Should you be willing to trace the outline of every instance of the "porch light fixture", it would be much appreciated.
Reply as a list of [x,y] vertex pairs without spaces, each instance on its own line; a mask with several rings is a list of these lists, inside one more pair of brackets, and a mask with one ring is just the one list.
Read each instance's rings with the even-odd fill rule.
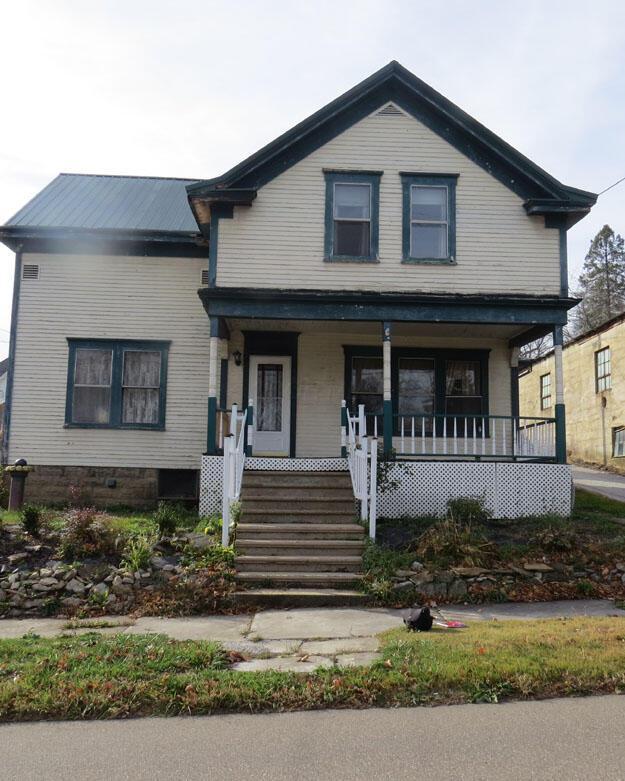
[[234,360],[234,362],[236,366],[240,366],[242,361],[242,356],[241,351],[237,350],[233,352],[232,356]]

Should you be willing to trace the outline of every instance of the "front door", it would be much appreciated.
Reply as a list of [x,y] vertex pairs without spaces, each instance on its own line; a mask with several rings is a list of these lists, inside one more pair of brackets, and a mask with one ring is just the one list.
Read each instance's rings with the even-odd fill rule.
[[250,394],[254,407],[254,423],[253,456],[290,456],[291,358],[287,356],[263,356],[251,355],[250,360],[250,376],[249,380]]

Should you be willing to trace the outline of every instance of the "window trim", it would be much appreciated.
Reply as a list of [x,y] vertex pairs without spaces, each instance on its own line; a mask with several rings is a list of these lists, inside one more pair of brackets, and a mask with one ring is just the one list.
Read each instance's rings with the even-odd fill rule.
[[612,428],[612,458],[625,458],[625,453],[621,454],[616,454],[616,442],[617,434],[621,432],[625,432],[625,426],[617,426]]
[[[609,345],[595,351],[595,390],[596,394],[605,392],[612,389],[611,372],[611,349]],[[608,361],[606,362],[609,366],[609,372],[599,377],[599,355],[608,351]],[[599,388],[599,384],[601,379],[608,380],[605,388]]]
[[[547,373],[540,375],[539,381],[540,385],[540,407],[541,411],[549,409],[553,406],[552,397],[552,393],[551,372],[547,372]],[[549,392],[548,396],[543,396],[543,379],[549,376]],[[550,402],[547,404],[544,403],[547,398]]]
[[[456,265],[456,187],[459,174],[432,174],[400,172],[402,183],[402,264],[431,264]],[[411,256],[411,229],[412,225],[411,212],[411,194],[413,186],[445,187],[447,191],[447,256],[443,258],[424,258]]]
[[[166,415],[166,395],[169,341],[72,338],[68,337],[68,362],[64,428],[115,429],[150,430],[164,430]],[[111,387],[109,417],[109,423],[77,423],[72,421],[72,415],[76,351],[81,348],[94,349],[107,349],[112,351]],[[123,423],[122,394],[123,370],[123,358],[125,350],[161,352],[159,400],[159,419],[157,423]]]
[[[391,381],[394,421],[398,421],[397,417],[399,394],[399,362],[401,358],[421,358],[434,360],[435,382],[435,414],[443,414],[445,409],[446,389],[446,362],[455,360],[478,361],[480,365],[480,380],[482,391],[482,416],[487,417],[489,413],[489,369],[490,349],[475,349],[463,350],[439,348],[391,347]],[[351,382],[352,357],[382,357],[382,347],[372,346],[343,345],[344,357],[344,397],[349,405],[352,393]],[[399,432],[399,423],[394,425],[393,435],[397,436]],[[487,420],[485,436],[489,436],[489,426]],[[354,410],[349,411],[355,415]],[[437,436],[442,435],[438,431]]]
[[[324,262],[344,262],[379,263],[379,223],[380,179],[383,172],[363,171],[338,171],[324,170],[326,186],[325,195],[325,217]],[[357,256],[345,255],[335,255],[334,250],[334,196],[335,184],[366,184],[370,186],[370,250],[368,255]]]

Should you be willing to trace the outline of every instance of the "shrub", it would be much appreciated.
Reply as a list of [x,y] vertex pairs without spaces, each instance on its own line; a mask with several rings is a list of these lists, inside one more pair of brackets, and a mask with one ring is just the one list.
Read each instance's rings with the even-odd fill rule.
[[491,511],[486,508],[484,498],[477,496],[469,496],[450,499],[447,503],[447,516],[457,522],[466,524],[481,523],[487,522],[492,516]]
[[199,549],[189,544],[184,550],[182,561],[185,566],[191,569],[208,569],[224,567],[225,568],[233,568],[235,555],[233,546],[224,546],[220,544],[216,544],[206,548]]
[[427,529],[419,538],[417,542],[417,555],[443,566],[483,566],[494,556],[495,546],[482,535],[476,532],[468,525],[458,523],[452,518],[446,518]]
[[85,557],[101,555],[111,555],[116,552],[121,540],[116,534],[111,524],[109,516],[91,507],[69,509],[64,516],[64,527],[62,531],[58,552],[66,560],[79,559]]
[[8,479],[5,474],[2,470],[2,467],[0,463],[0,509],[5,509],[8,507],[9,491]]
[[125,546],[121,563],[121,566],[133,572],[148,569],[152,555],[152,543],[151,539],[144,535],[135,535],[128,540]]
[[40,536],[41,530],[42,512],[40,508],[34,505],[24,504],[20,513],[20,519],[23,529],[31,536],[37,538]]
[[580,539],[574,531],[552,526],[549,527],[537,533],[529,540],[529,544],[542,550],[550,552],[568,552],[577,549],[580,545]]
[[161,500],[158,505],[156,510],[153,515],[153,520],[157,527],[160,538],[171,537],[175,532],[178,526],[182,523],[185,514],[183,509],[179,505],[175,505]]

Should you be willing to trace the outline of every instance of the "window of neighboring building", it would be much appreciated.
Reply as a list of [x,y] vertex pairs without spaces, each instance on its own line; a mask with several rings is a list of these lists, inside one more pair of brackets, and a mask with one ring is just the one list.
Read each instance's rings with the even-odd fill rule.
[[379,180],[381,174],[358,172],[349,173],[333,172],[326,172],[326,219],[325,256],[326,260],[351,261],[377,261],[379,224]]
[[604,391],[611,388],[611,357],[610,348],[607,347],[595,352],[595,366],[596,392]]
[[613,429],[613,457],[625,457],[625,427],[621,427]]
[[552,406],[551,391],[551,374],[548,373],[540,377],[540,405],[542,411]]
[[66,426],[163,429],[165,420],[165,401],[168,343],[147,341],[91,340],[70,340],[66,410]]
[[455,224],[455,192],[457,176],[451,175],[430,176],[411,174],[402,174],[403,194],[403,227],[402,244],[404,262],[455,262]]

